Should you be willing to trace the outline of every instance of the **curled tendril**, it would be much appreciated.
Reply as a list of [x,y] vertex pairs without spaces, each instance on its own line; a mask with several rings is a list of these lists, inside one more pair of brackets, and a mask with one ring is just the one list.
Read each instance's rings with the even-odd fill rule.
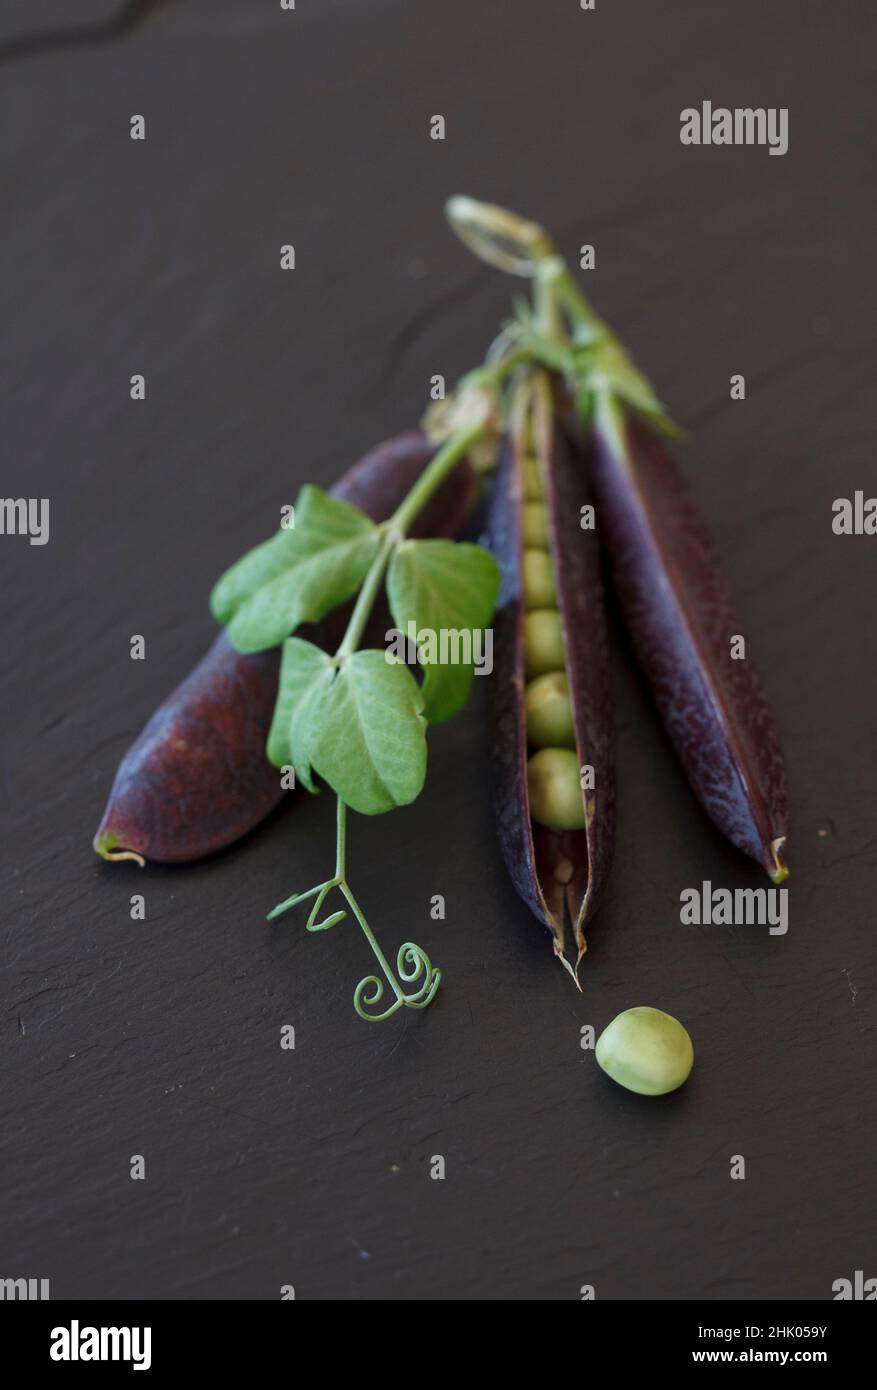
[[[355,1012],[366,1021],[380,1021],[390,1016],[403,1006],[403,996],[398,996],[393,1004],[384,1012],[376,1014],[367,1012],[367,1006],[379,1005],[385,994],[384,982],[377,976],[371,975],[363,978],[356,987],[353,998]],[[369,998],[367,991],[371,988],[373,992]]]
[[346,918],[347,914],[343,909],[335,912],[321,922],[308,923],[306,929],[310,932],[317,932],[327,930]]
[[345,918],[347,914],[344,910],[337,911],[321,922],[316,921],[325,900],[334,887],[338,886],[338,879],[333,879],[326,882],[321,888],[307,920],[306,929],[310,932],[316,932],[326,930]]
[[397,956],[397,971],[401,980],[407,984],[413,984],[423,975],[424,979],[419,989],[412,995],[405,995],[405,1003],[413,1007],[421,1007],[432,1000],[441,978],[441,972],[433,968],[427,955],[416,943],[406,942],[399,949]]
[[553,245],[546,232],[539,226],[503,208],[458,195],[450,199],[446,205],[446,215],[451,226],[463,243],[480,259],[508,273],[529,278],[535,276],[539,264],[553,253]]
[[378,1013],[367,1012],[367,1008],[380,1005],[386,993],[384,980],[375,975],[367,976],[360,981],[354,993],[354,1007],[358,1015],[367,1021],[382,1021],[404,1007],[423,1009],[433,1000],[442,979],[441,970],[433,967],[426,953],[413,942],[402,943],[397,953],[396,968],[399,980],[406,984],[413,984],[423,977],[420,987],[412,993],[405,993],[391,971],[387,970],[387,978],[396,996],[394,1002],[386,1009]]
[[[395,973],[384,955],[347,881],[345,872],[346,806],[339,796],[338,801],[338,830],[336,872],[333,877],[307,891],[288,898],[276,906],[269,915],[269,920],[273,920],[305,900],[314,899],[306,924],[307,932],[324,931],[348,917],[345,909],[335,911],[322,920],[318,920],[328,895],[335,889],[340,890],[371,948],[383,972],[384,979],[375,974],[364,977],[356,987],[353,1000],[356,1013],[366,1021],[380,1021],[389,1017],[403,1007],[423,1009],[433,1000],[441,981],[441,971],[434,968],[425,952],[414,942],[404,942],[397,952]],[[391,987],[395,1000],[381,1012],[368,1012],[380,1006],[385,996],[387,983]],[[416,986],[420,980],[419,986],[406,993],[405,986]]]

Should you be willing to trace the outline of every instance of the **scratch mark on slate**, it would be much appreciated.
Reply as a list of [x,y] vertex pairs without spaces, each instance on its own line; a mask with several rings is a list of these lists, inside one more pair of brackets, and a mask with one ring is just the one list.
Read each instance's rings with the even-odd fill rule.
[[465,302],[473,296],[482,280],[480,275],[472,274],[445,290],[411,315],[401,328],[391,338],[384,355],[384,360],[366,400],[371,400],[373,392],[380,392],[393,380],[405,356],[427,328],[460,304]]
[[0,63],[21,60],[60,50],[97,46],[124,38],[141,25],[151,12],[171,0],[127,0],[121,7],[105,19],[88,24],[68,25],[26,32],[0,42]]
[[855,1002],[858,994],[858,989],[852,980],[850,971],[846,968],[843,968],[842,972],[846,977],[848,986],[850,993],[853,1006],[855,1006]]

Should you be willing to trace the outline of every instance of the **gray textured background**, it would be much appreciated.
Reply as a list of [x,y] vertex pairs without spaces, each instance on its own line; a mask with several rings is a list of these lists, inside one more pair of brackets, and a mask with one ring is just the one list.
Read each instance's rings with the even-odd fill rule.
[[[51,544],[2,538],[3,967],[0,1276],[51,1277],[53,1297],[275,1298],[285,1282],[303,1298],[575,1298],[585,1282],[602,1298],[829,1298],[832,1279],[875,1269],[875,539],[834,537],[830,502],[875,481],[872,110],[874,10],[854,0],[660,4],[525,0],[301,0],[292,16],[271,0],[166,0],[128,30],[102,28],[110,3],[5,0],[0,15],[0,198],[4,210],[0,310],[4,494],[51,497]],[[476,362],[507,304],[511,283],[474,263],[444,229],[441,202],[454,190],[509,203],[551,226],[567,254],[594,241],[599,263],[586,286],[694,435],[682,463],[714,527],[783,736],[793,797],[791,932],[679,926],[678,892],[705,879],[732,888],[762,881],[697,812],[621,644],[617,654],[620,820],[617,859],[578,997],[506,881],[491,826],[484,689],[459,719],[432,734],[429,784],[414,808],[351,825],[351,879],[387,949],[412,936],[446,972],[435,1007],[372,1029],[354,1016],[349,999],[370,958],[352,928],[308,938],[299,919],[268,929],[264,909],[331,866],[332,805],[288,806],[247,842],[214,861],[176,870],[100,865],[89,846],[117,761],[150,712],[209,643],[208,586],[231,558],[269,532],[302,480],[328,484],[366,446],[418,419],[432,372],[454,377]],[[695,1038],[696,1073],[681,1093],[653,1103],[616,1089],[579,1048],[579,1027],[647,1002],[680,1015]],[[789,106],[790,150],[682,148],[678,112],[708,96],[715,104]],[[744,371],[750,398],[730,403],[728,377]],[[130,113],[147,115],[147,143],[128,140]],[[129,402],[128,376],[146,373],[147,402]],[[129,894],[146,893],[148,920],[129,921]],[[447,922],[429,920],[429,895],[447,895]],[[296,244],[296,273],[279,272],[278,249]],[[147,636],[148,660],[128,660],[133,632]],[[427,138],[432,113],[447,116],[446,142]],[[747,1181],[729,1181],[730,1155],[747,1157]],[[147,1181],[128,1179],[131,1154],[146,1155]],[[280,1051],[281,1024],[295,1024],[296,1052]],[[448,1161],[444,1183],[427,1176],[435,1153]]]

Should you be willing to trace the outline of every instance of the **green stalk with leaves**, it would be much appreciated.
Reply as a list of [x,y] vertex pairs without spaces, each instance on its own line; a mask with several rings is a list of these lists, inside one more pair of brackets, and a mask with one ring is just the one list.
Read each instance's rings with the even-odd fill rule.
[[[251,653],[282,645],[279,689],[266,752],[274,766],[294,768],[296,781],[313,793],[319,775],[337,794],[336,862],[334,876],[281,902],[268,916],[271,921],[306,900],[314,899],[307,923],[308,931],[324,931],[347,917],[344,908],[319,916],[331,892],[340,892],[376,956],[383,976],[366,976],[354,991],[354,1007],[367,1020],[385,1019],[402,1007],[424,1008],[434,997],[442,976],[419,946],[407,941],[398,950],[395,971],[381,949],[348,883],[346,857],[347,809],[374,816],[414,801],[423,787],[427,766],[426,726],[451,718],[467,700],[475,664],[426,665],[422,684],[387,651],[360,646],[376,601],[385,589],[393,620],[400,631],[482,630],[491,623],[500,581],[496,564],[489,552],[474,544],[412,539],[406,534],[423,508],[462,457],[485,440],[494,428],[491,397],[507,368],[504,364],[473,376],[478,399],[473,415],[447,439],[390,519],[378,525],[355,507],[310,485],[302,489],[294,509],[294,524],[245,555],[216,583],[210,605],[238,652]],[[315,622],[356,596],[342,641],[333,654],[294,634],[301,624]],[[388,985],[393,997],[382,1009]]]

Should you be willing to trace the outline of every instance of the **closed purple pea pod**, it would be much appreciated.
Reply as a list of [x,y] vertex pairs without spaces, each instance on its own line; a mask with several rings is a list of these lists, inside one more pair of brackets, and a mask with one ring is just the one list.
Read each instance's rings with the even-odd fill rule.
[[737,847],[760,863],[777,885],[786,879],[787,796],[782,755],[774,719],[750,660],[732,656],[732,639],[743,631],[703,519],[683,477],[656,436],[607,395],[597,400],[587,464],[597,501],[599,522],[624,620],[664,724],[698,800],[719,830]]
[[[283,797],[280,773],[267,759],[265,748],[276,700],[280,659],[279,648],[246,656],[234,650],[223,631],[196,667],[159,707],[121,761],[93,844],[98,855],[109,860],[177,862],[196,860],[231,845],[261,822]],[[435,446],[418,430],[390,439],[369,452],[343,476],[331,491],[379,521],[387,519],[404,499],[435,453]],[[465,526],[476,500],[477,484],[465,458],[443,483],[417,520],[411,534],[453,538]],[[332,633],[332,616],[316,632]]]

